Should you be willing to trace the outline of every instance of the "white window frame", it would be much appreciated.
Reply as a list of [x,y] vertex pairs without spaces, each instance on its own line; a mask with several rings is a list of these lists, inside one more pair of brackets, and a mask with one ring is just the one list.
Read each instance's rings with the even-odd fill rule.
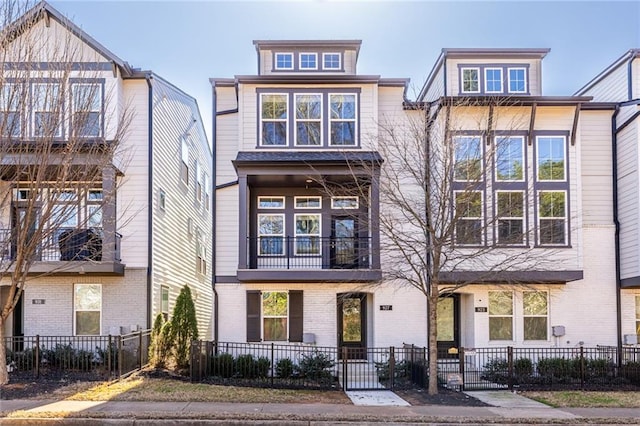
[[[483,72],[484,76],[484,93],[504,93],[504,72],[503,68],[499,67],[485,67]],[[500,86],[499,90],[489,90],[488,86],[489,82],[488,75],[487,76],[488,71],[498,71],[500,75],[499,82]],[[495,82],[496,80],[491,79],[491,82]]]
[[[563,135],[537,135],[536,138],[536,177],[537,181],[542,182],[567,182],[567,171],[568,173],[567,166],[568,155],[567,152],[567,137]],[[563,167],[563,179],[540,179],[540,139],[562,139]]]
[[[479,178],[477,180],[478,182],[483,181],[484,175],[484,148],[483,137],[479,135],[458,135],[454,137],[454,175],[453,177],[455,182],[474,182],[474,179],[468,179],[468,169],[467,172],[467,179],[459,179],[456,175],[456,165],[459,160],[457,157],[457,151],[458,141],[462,139],[477,139],[478,143],[479,152],[477,158],[480,164]],[[468,146],[469,142],[466,142]],[[469,158],[465,158],[466,161]]]
[[[536,194],[537,220],[537,241],[540,246],[566,246],[568,243],[568,191],[564,190],[538,190]],[[541,217],[541,208],[540,195],[543,193],[560,193],[564,194],[564,216],[555,216]],[[563,220],[564,226],[564,241],[560,243],[550,243],[541,241],[541,220]]]
[[[294,93],[294,112],[293,116],[294,120],[294,146],[313,147],[322,147],[323,143],[323,131],[324,133],[323,124],[323,97],[321,93]],[[298,98],[307,96],[317,96],[320,100],[320,116],[317,118],[298,118],[297,114]],[[319,130],[319,137],[318,144],[302,144],[298,143],[298,123],[317,123]]]
[[9,134],[6,120],[2,128],[2,137],[19,137],[23,133],[22,118],[23,113],[20,103],[20,98],[22,94],[23,86],[19,83],[14,83],[4,82],[2,86],[2,93],[0,93],[0,113],[7,117],[12,113],[17,119],[17,130],[15,127],[13,133]]
[[181,181],[187,185],[189,184],[189,145],[187,140],[184,136],[181,139],[181,162],[180,177]]
[[[258,213],[257,216],[257,231],[258,239],[257,243],[258,247],[258,256],[281,256],[285,255],[286,251],[286,241],[285,236],[286,222],[285,213]],[[260,234],[260,221],[261,217],[265,217],[267,216],[280,217],[282,220],[282,232],[279,234]],[[262,249],[261,240],[263,238],[281,238],[281,253],[262,253],[261,250]]]
[[[329,132],[329,146],[342,147],[354,147],[358,146],[359,142],[358,128],[358,117],[359,113],[358,108],[358,93],[328,93],[328,127],[327,131]],[[332,118],[331,106],[332,102],[332,97],[339,96],[344,97],[349,96],[353,96],[354,102],[354,118]],[[354,139],[353,144],[348,145],[344,144],[337,144],[333,143],[331,130],[333,122],[353,122],[354,130]]]
[[205,172],[204,177],[204,181],[205,201],[205,206],[206,210],[210,210],[210,191],[211,193],[210,186],[210,182],[209,177]]
[[[485,244],[485,234],[484,223],[485,219],[484,217],[485,213],[484,204],[484,191],[480,190],[468,191],[470,190],[462,190],[458,191],[454,191],[454,214],[457,216],[455,220],[457,224],[461,221],[466,222],[478,221],[480,229],[480,242],[474,243],[459,242],[457,235],[457,228],[454,232],[454,237],[455,245],[463,247],[466,246],[481,246]],[[471,193],[480,195],[480,216],[474,216],[458,215],[457,207],[458,201],[457,196],[460,194],[471,194]]]
[[158,207],[160,211],[165,212],[166,210],[166,203],[167,199],[165,190],[160,189],[158,193]]
[[[260,93],[259,106],[259,146],[264,147],[285,147],[289,145],[289,128],[288,121],[290,116],[289,93]],[[280,96],[284,98],[286,106],[286,113],[284,118],[263,118],[263,100],[265,96]],[[285,123],[285,139],[284,144],[265,144],[263,140],[263,122],[281,123]]]
[[[322,197],[320,196],[295,196],[294,199],[294,208],[298,210],[307,209],[307,210],[320,209],[322,208]],[[307,200],[307,202],[313,200],[317,201],[318,205],[316,206],[300,206],[299,207],[298,202],[303,200]]]
[[[322,236],[322,213],[295,213],[294,216],[294,254],[297,256],[321,256],[322,254],[321,236]],[[318,229],[316,233],[298,233],[297,225],[299,216],[317,216],[318,224]],[[299,252],[298,239],[304,240],[305,239],[309,239],[311,242],[313,238],[317,238],[317,246],[318,250],[317,253],[307,252]],[[310,247],[314,246],[312,243]]]
[[[259,209],[272,209],[281,210],[285,208],[286,206],[285,197],[283,196],[258,196],[257,207]],[[264,200],[266,201],[267,199],[274,200],[281,200],[282,204],[282,206],[263,206],[259,203]]]
[[[460,92],[467,94],[480,93],[481,91],[481,74],[480,67],[460,67],[460,85],[461,83]],[[477,90],[473,91],[473,90],[464,90],[465,83],[464,72],[466,70],[475,70],[477,73]]]
[[[522,337],[523,341],[528,342],[535,342],[548,341],[549,337],[549,294],[547,291],[539,290],[528,290],[522,292],[523,323],[523,333]],[[525,311],[525,293],[544,293],[546,300],[546,306],[545,304],[546,312],[544,315],[538,314],[527,314]],[[527,339],[525,332],[526,329],[525,324],[525,320],[528,318],[546,318],[546,322],[545,339]]]
[[[261,337],[264,342],[289,342],[290,314],[290,301],[289,292],[285,290],[274,290],[272,291],[264,291],[260,293],[260,315]],[[265,315],[264,304],[264,294],[268,294],[271,293],[282,293],[286,295],[287,301],[287,309],[286,316],[280,315]],[[286,318],[286,328],[285,326],[286,335],[284,339],[280,340],[267,340],[265,337],[265,330],[264,323],[267,318]]]
[[[40,82],[31,84],[31,91],[33,110],[31,114],[32,137],[45,137],[49,135],[38,135],[36,131],[36,115],[39,113],[55,113],[55,108],[59,108],[57,122],[58,126],[53,137],[62,137],[63,132],[62,117],[63,105],[59,105],[62,101],[61,96],[61,84],[56,82]],[[43,100],[44,104],[39,103],[41,99],[39,96],[40,90],[36,88],[41,86],[51,86],[51,89],[44,89],[45,98]],[[60,99],[53,101],[49,98],[53,94]],[[57,87],[57,94],[53,88],[53,87]],[[54,107],[53,111],[47,107]]]
[[[515,341],[515,329],[514,325],[515,299],[513,291],[499,290],[490,290],[487,297],[488,301],[487,303],[488,307],[488,322],[489,322],[487,330],[488,332],[490,342],[508,342]],[[491,293],[507,293],[511,294],[511,315],[503,314],[491,314]],[[491,339],[491,318],[511,318],[511,339]]]
[[[516,245],[522,245],[525,243],[526,223],[526,205],[525,190],[497,190],[495,193],[495,210],[497,219],[496,228],[496,243],[500,245],[507,245],[511,246]],[[522,195],[522,216],[504,216],[500,214],[499,201],[500,194],[513,194],[514,192]],[[511,221],[519,220],[522,224],[522,239],[518,242],[504,242],[500,241],[500,224],[502,220]]]
[[[102,313],[103,297],[102,284],[94,283],[75,283],[73,286],[73,334],[77,336],[78,329],[77,318],[77,312],[99,312],[100,317],[99,322],[99,327],[98,334],[94,335],[102,335],[102,320],[103,316]],[[100,309],[78,309],[76,302],[76,289],[82,286],[97,286],[100,290]],[[88,334],[81,334],[84,335],[90,335]]]
[[204,243],[204,239],[201,231],[196,229],[196,272],[203,275],[206,275],[207,269],[207,253],[206,246]]
[[[507,89],[508,93],[527,93],[528,89],[527,80],[527,67],[507,67],[507,85],[508,85]],[[522,70],[523,74],[523,90],[520,91],[516,90],[511,90],[511,81],[512,83],[511,74],[511,70],[518,71]]]
[[[295,60],[293,52],[276,52],[274,55],[274,69],[279,70],[293,70],[294,68],[294,60]],[[283,66],[279,66],[278,64],[278,60],[280,56],[289,56],[291,65],[289,67]]]
[[[315,52],[301,52],[298,54],[299,64],[299,69],[302,70],[317,70],[318,68],[318,54]],[[303,58],[306,54],[309,57],[313,57],[314,59],[315,66],[312,67],[307,65],[308,66],[303,66]]]
[[[341,210],[358,209],[359,207],[359,197],[357,196],[336,196],[331,198],[331,209],[335,209],[335,210],[339,209]],[[344,206],[338,206],[336,202],[340,201],[338,200],[355,200],[355,205],[346,207]]]
[[[170,290],[169,286],[162,285],[161,287],[160,296],[160,312],[163,316],[165,321],[167,321],[169,317],[170,295]],[[166,293],[166,307],[165,304],[165,299],[164,297]]]
[[196,200],[201,203],[202,201],[203,191],[202,172],[200,164],[198,160],[196,160],[195,165],[196,181],[195,190]]
[[[496,162],[495,171],[495,180],[498,182],[524,182],[526,173],[525,154],[525,147],[524,136],[515,136],[505,135],[503,136],[496,136],[494,140],[495,148],[495,164]],[[520,179],[503,179],[499,177],[498,170],[498,163],[500,162],[501,154],[499,143],[502,140],[507,140],[511,140],[520,139],[521,156],[520,160],[522,169],[522,175]],[[507,160],[513,160],[510,156]]]
[[[342,57],[341,53],[337,52],[324,52],[322,56],[322,61],[323,69],[326,70],[341,70],[342,68]],[[329,66],[328,67],[325,59],[331,55],[332,56],[337,56],[338,60],[337,66],[333,67]]]
[[[72,108],[71,129],[75,134],[75,136],[87,138],[96,137],[102,137],[103,121],[103,113],[102,115],[103,103],[102,84],[95,82],[82,83],[71,83],[70,87],[71,89],[71,104]],[[88,113],[86,114],[96,113],[98,117],[98,123],[97,121],[98,131],[97,135],[89,135],[78,133],[74,120],[77,113]],[[94,89],[90,89],[88,93],[93,96],[96,96],[97,104],[91,106],[93,107],[87,110],[79,109],[76,103],[76,98],[74,89],[80,87],[87,87],[85,86],[94,87]],[[89,104],[87,99],[80,99],[80,102]],[[89,105],[80,105],[84,107]]]

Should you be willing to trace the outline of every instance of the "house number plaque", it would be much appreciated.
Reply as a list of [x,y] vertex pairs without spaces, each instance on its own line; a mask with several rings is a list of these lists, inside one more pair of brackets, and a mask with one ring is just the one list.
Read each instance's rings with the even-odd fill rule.
[[488,312],[488,308],[486,307],[475,307],[475,312],[479,312],[484,313]]
[[32,299],[32,304],[37,305],[44,305],[45,303],[45,299]]
[[393,307],[391,306],[393,305],[380,305],[380,310],[383,311],[391,311]]

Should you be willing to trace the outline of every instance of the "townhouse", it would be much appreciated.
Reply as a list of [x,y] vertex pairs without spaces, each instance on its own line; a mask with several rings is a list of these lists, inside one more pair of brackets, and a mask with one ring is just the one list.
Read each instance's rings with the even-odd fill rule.
[[[32,214],[33,229],[48,237],[39,241],[22,296],[5,325],[5,336],[119,334],[150,326],[158,312],[168,316],[180,289],[185,285],[190,286],[195,299],[200,334],[204,337],[211,335],[211,207],[212,156],[195,99],[153,72],[132,68],[45,2],[40,2],[16,21],[13,33],[4,32],[2,91],[3,145],[28,146],[52,142],[53,147],[80,146],[75,160],[82,164],[101,164],[102,169],[90,186],[56,174],[38,184],[4,173],[0,185],[3,194],[0,218],[3,230],[3,276],[0,286],[3,306],[9,296],[10,274],[21,249],[10,241],[18,235],[22,218]],[[31,156],[12,157],[18,165],[35,170],[42,168],[55,170],[60,157],[38,153]],[[105,165],[82,150],[101,145],[118,144],[118,150]],[[23,104],[5,101],[14,93],[25,93],[23,98],[34,100]],[[68,188],[57,188],[56,181],[67,181]],[[85,102],[79,103],[80,94],[89,94]],[[52,222],[39,227],[40,217]],[[77,126],[78,117],[86,119],[85,125]],[[4,149],[4,172],[9,157]],[[64,213],[64,220],[53,220]]]

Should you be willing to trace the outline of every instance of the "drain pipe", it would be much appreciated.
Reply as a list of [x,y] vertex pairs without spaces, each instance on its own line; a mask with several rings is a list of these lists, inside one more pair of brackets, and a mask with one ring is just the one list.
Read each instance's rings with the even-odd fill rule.
[[618,191],[617,144],[617,116],[620,110],[620,106],[616,105],[612,118],[611,126],[612,130],[612,170],[613,220],[615,228],[615,268],[616,290],[616,307],[617,347],[617,365],[622,366],[622,323],[621,300],[621,276],[620,253],[620,227],[618,207]]

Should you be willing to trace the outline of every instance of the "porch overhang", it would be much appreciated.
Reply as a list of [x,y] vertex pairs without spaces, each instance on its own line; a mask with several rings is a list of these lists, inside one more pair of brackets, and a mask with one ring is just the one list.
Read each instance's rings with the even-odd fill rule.
[[584,275],[582,270],[564,270],[562,271],[460,271],[440,272],[439,282],[443,284],[454,284],[458,285],[463,284],[565,284],[569,282],[583,279]]
[[351,269],[312,270],[304,269],[297,270],[285,269],[281,270],[265,269],[237,269],[237,278],[239,282],[327,282],[336,283],[341,282],[346,283],[361,282],[379,282],[382,278],[382,271],[379,269],[359,269],[355,270]]
[[[117,261],[36,261],[31,266],[28,272],[30,276],[36,275],[59,276],[95,275],[118,276],[124,276],[125,268],[125,264]],[[13,266],[10,266],[8,272],[13,272]]]

